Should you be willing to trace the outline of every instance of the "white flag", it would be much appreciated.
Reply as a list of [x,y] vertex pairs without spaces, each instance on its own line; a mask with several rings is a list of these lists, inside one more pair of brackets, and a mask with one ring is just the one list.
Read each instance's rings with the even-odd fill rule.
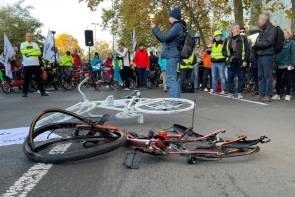
[[137,40],[136,35],[135,28],[133,28],[132,35],[132,48],[134,52],[136,49],[137,44]]
[[51,63],[53,63],[55,60],[54,43],[54,39],[53,35],[51,31],[49,31],[47,35],[47,36],[46,40],[44,44],[43,55],[43,59],[49,61]]
[[5,33],[4,36],[4,47],[3,54],[4,60],[5,72],[6,76],[12,79],[12,74],[11,65],[10,63],[13,58],[16,54],[14,49],[11,44],[7,36],[6,35]]

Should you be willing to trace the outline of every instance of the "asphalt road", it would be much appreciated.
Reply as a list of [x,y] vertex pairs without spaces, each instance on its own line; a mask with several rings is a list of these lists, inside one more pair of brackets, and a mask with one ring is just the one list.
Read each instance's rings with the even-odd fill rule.
[[[209,95],[208,93],[201,92],[196,94],[187,94],[183,97],[191,99],[197,98],[198,103],[195,126],[200,133],[205,133],[214,129],[223,128],[228,130],[226,135],[231,137],[242,134],[246,134],[251,138],[267,135],[272,139],[271,143],[261,145],[261,151],[257,154],[241,158],[226,159],[219,161],[206,161],[199,162],[195,165],[188,165],[183,157],[172,156],[166,157],[155,157],[143,155],[144,163],[140,170],[128,170],[122,164],[127,148],[122,148],[110,153],[82,161],[52,166],[48,172],[31,190],[27,195],[32,197],[53,196],[65,196],[114,197],[118,196],[127,197],[152,197],[165,196],[188,197],[192,196],[205,197],[212,197],[216,196],[223,197],[250,197],[254,196],[283,197],[295,196],[295,148],[294,144],[295,138],[295,102],[274,102],[266,106]],[[48,107],[60,107],[65,108],[79,102],[81,98],[77,92],[66,92],[60,91],[51,93],[49,97],[41,97],[37,94],[30,94],[28,98],[22,98],[20,94],[4,95],[0,92],[0,115],[0,129],[28,126],[36,113]],[[0,146],[0,196],[6,192],[28,170],[35,164],[26,158],[22,151],[22,145]],[[136,120],[121,120],[111,119],[112,124],[137,132],[146,132],[163,128],[167,128],[174,123],[190,126],[192,111],[180,114],[165,116],[146,116],[144,125],[138,125]],[[102,99],[111,92],[106,90],[98,93],[91,90],[87,90],[88,97],[94,100]],[[143,97],[163,97],[167,95],[159,90],[144,90]],[[127,91],[113,91],[117,98],[127,94]],[[106,109],[99,112],[106,113]]]

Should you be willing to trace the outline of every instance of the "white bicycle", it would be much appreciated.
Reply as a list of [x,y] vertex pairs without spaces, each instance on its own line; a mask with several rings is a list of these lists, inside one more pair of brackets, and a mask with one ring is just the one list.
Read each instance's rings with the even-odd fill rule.
[[[88,80],[87,77],[78,85],[78,90],[82,96],[83,101],[76,104],[66,109],[67,110],[75,113],[80,115],[84,114],[93,117],[97,117],[102,115],[97,115],[92,113],[93,110],[98,108],[111,110],[118,111],[116,117],[120,119],[138,118],[138,123],[142,124],[144,121],[144,115],[148,114],[155,115],[165,115],[183,112],[188,111],[193,109],[195,104],[193,101],[185,99],[173,98],[141,98],[141,94],[137,89],[130,95],[123,99],[114,99],[113,95],[108,96],[105,100],[99,101],[89,101],[86,96],[83,91],[82,93],[81,86]],[[62,122],[67,121],[69,117],[62,117],[62,115],[53,114],[43,119],[38,123],[41,124],[45,123],[49,120],[57,122]]]

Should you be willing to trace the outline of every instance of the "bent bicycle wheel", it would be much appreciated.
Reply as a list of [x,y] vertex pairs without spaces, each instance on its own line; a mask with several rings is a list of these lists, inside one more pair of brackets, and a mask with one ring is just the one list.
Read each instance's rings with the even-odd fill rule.
[[193,109],[195,105],[193,101],[185,99],[171,98],[161,98],[151,99],[143,98],[134,106],[135,110],[142,113],[151,114],[167,114],[178,113],[188,111]]
[[[51,163],[55,164],[59,163],[68,162],[85,159],[109,152],[118,148],[125,144],[126,138],[124,134],[115,128],[108,126],[103,126],[103,125],[107,118],[104,116],[98,119],[93,119],[85,118],[71,112],[59,109],[48,109],[43,112],[34,119],[31,125],[28,137],[25,140],[23,148],[25,155],[34,162]],[[58,113],[60,113],[64,116],[69,116],[72,118],[67,118],[67,122],[52,122],[51,119],[46,119],[46,118]],[[42,125],[38,124],[38,120],[43,120]],[[47,120],[45,125],[44,120]]]

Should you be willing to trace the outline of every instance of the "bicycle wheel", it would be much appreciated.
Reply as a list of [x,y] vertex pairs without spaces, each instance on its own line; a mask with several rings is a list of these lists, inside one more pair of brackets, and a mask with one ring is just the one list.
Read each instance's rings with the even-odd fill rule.
[[60,83],[61,87],[65,90],[70,90],[74,89],[74,86],[72,80],[68,78],[63,76],[62,78],[61,76]]
[[[37,116],[33,121],[30,128],[29,134],[24,143],[23,148],[25,155],[34,162],[52,163],[54,164],[73,161],[80,160],[106,153],[116,149],[125,144],[126,138],[124,134],[115,128],[108,126],[102,126],[107,120],[107,116],[94,120],[82,117],[69,111],[58,109],[48,109]],[[72,117],[66,122],[52,122],[48,119],[47,123],[42,125],[38,124],[39,121],[53,114],[60,113],[66,116]]]
[[1,90],[2,88],[3,93],[8,94],[12,91],[11,86],[10,86],[8,81],[3,81],[1,85]]
[[142,113],[151,114],[167,114],[178,113],[188,111],[193,109],[194,107],[194,102],[190,100],[185,99],[171,98],[163,98],[149,99],[143,98],[145,99],[142,99],[134,105],[135,110]]

